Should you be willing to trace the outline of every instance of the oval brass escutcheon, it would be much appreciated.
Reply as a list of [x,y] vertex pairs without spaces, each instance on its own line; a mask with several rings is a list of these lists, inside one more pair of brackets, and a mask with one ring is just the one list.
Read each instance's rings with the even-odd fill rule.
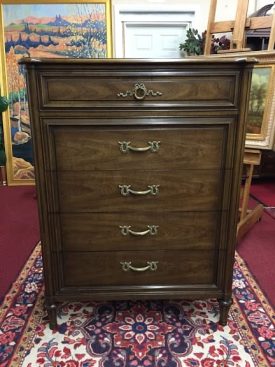
[[136,85],[135,83],[134,92],[134,97],[139,100],[140,100],[144,99],[147,94],[147,90],[144,84],[142,83],[137,83]]

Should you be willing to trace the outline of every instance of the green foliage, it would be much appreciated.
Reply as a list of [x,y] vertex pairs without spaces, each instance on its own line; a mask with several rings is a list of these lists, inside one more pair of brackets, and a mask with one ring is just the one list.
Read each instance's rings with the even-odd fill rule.
[[6,97],[2,96],[0,96],[0,113],[4,112],[8,107],[9,105],[8,99]]
[[187,30],[186,38],[185,42],[180,44],[179,49],[182,50],[186,51],[187,55],[199,55],[203,54],[203,38],[199,33],[197,29],[195,29],[191,28]]

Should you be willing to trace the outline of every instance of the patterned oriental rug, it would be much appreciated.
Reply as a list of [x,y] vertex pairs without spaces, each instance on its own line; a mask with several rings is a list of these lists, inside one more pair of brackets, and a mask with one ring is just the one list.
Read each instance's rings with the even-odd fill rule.
[[217,324],[219,309],[216,300],[198,301],[152,301],[134,302],[130,301],[116,302],[92,302],[83,304],[77,303],[64,304],[59,308],[58,331],[51,331],[48,326],[46,313],[43,307],[43,290],[42,262],[40,244],[35,249],[12,288],[6,297],[0,311],[0,367],[40,367],[178,367],[182,366],[193,367],[256,367],[275,366],[274,323],[273,311],[241,258],[237,254],[234,271],[234,302],[231,308],[228,325],[224,327]]

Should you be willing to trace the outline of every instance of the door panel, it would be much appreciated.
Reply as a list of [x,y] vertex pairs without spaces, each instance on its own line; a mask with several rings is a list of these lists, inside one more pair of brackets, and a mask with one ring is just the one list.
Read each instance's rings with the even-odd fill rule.
[[157,24],[148,24],[126,23],[125,28],[125,57],[128,58],[180,58],[179,44],[183,42],[186,36],[187,24],[177,25],[170,24],[166,25],[155,23]]

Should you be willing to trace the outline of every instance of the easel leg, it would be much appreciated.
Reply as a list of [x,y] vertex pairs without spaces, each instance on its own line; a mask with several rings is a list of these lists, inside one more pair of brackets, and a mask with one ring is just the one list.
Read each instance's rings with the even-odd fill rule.
[[259,165],[261,158],[261,152],[257,150],[249,150],[245,150],[244,163],[246,167],[246,175],[243,193],[242,198],[242,202],[240,214],[240,219],[237,228],[237,241],[239,242],[244,235],[261,217],[263,213],[263,205],[259,204],[252,210],[248,210],[249,197],[252,179],[253,175],[254,165]]
[[250,165],[246,167],[247,171],[247,176],[245,180],[244,190],[243,195],[242,205],[241,210],[240,221],[244,219],[246,217],[248,209],[249,196],[252,179],[253,174],[254,166],[255,165],[251,164]]

